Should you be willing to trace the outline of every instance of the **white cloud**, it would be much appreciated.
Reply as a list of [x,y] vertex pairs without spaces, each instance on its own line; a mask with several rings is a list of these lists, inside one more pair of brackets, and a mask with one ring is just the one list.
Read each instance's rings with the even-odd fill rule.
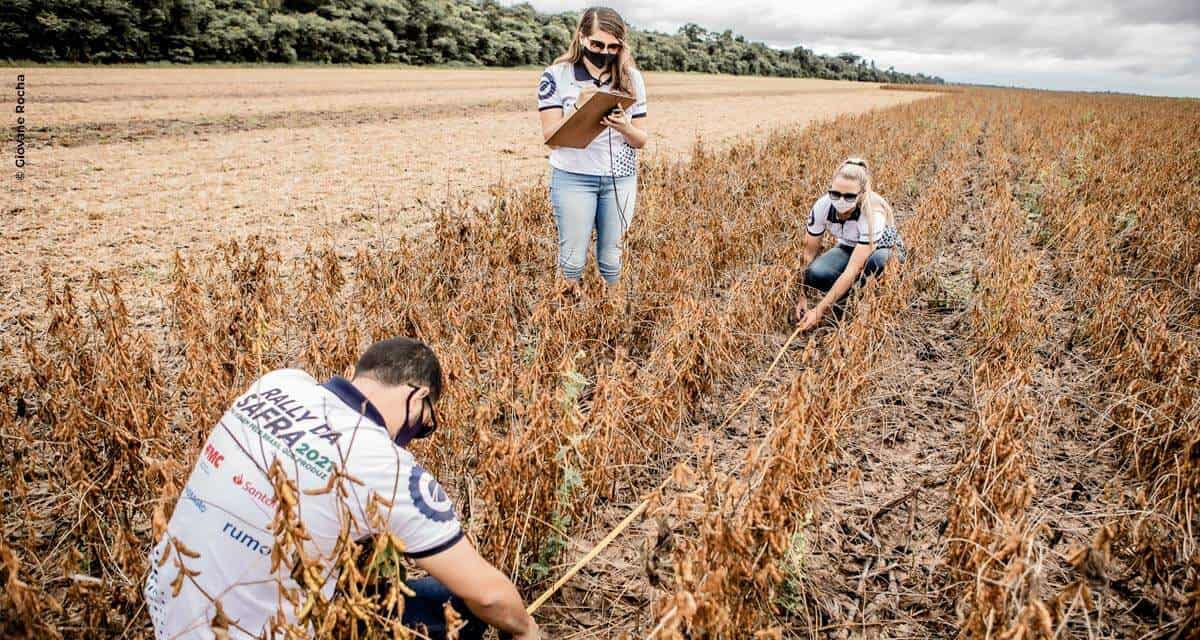
[[[1084,0],[1028,0],[955,2],[951,0],[855,0],[839,3],[779,0],[749,0],[733,3],[698,3],[687,0],[614,0],[610,4],[635,26],[672,33],[689,21],[715,31],[730,29],[751,39],[786,49],[799,44],[825,54],[851,51],[902,71],[931,73],[952,81],[1075,90],[1111,90],[1165,95],[1200,96],[1200,3],[1195,0],[1152,0],[1137,3],[1091,2]],[[533,0],[532,5],[542,11],[578,10],[595,3],[564,0]]]

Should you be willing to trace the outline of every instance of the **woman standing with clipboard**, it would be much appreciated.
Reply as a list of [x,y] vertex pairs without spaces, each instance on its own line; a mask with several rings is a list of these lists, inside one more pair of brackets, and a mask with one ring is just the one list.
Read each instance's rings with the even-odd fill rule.
[[603,119],[605,130],[585,148],[553,147],[550,156],[552,171],[550,189],[559,238],[558,265],[569,287],[574,288],[578,284],[586,264],[589,241],[595,229],[598,268],[606,283],[612,285],[619,280],[622,238],[632,219],[636,200],[637,176],[637,150],[644,147],[648,139],[646,131],[646,92],[642,75],[636,67],[626,38],[627,28],[619,14],[609,8],[590,8],[583,12],[569,50],[542,73],[538,88],[538,108],[544,138],[599,89],[637,96],[634,105],[627,111],[617,111]]

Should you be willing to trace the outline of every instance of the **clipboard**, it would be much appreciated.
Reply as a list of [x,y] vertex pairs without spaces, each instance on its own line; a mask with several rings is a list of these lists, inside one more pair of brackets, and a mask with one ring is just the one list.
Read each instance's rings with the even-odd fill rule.
[[624,110],[628,110],[636,101],[636,97],[628,94],[599,90],[593,94],[573,113],[561,121],[545,141],[545,145],[572,148],[585,148],[603,132],[606,127],[600,121],[618,105]]

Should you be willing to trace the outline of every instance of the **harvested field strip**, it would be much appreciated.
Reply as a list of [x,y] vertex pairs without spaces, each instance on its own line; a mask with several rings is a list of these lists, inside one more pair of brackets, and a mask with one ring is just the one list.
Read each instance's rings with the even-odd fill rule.
[[[464,117],[483,117],[529,111],[532,103],[531,90],[509,91],[521,97],[492,97],[486,100],[464,100],[464,96],[451,93],[452,101],[441,95],[409,104],[356,106],[334,109],[290,109],[245,113],[232,113],[217,117],[167,118],[141,117],[130,119],[64,123],[30,127],[27,135],[31,146],[40,147],[56,146],[73,147],[121,142],[132,142],[188,135],[202,136],[233,132],[247,132],[282,128],[293,129],[334,125],[344,127]],[[674,105],[725,98],[743,99],[797,97],[821,95],[855,94],[857,90],[832,88],[825,90],[753,89],[655,94],[655,103]],[[397,95],[394,91],[366,94],[393,98]],[[320,93],[306,96],[319,103]]]

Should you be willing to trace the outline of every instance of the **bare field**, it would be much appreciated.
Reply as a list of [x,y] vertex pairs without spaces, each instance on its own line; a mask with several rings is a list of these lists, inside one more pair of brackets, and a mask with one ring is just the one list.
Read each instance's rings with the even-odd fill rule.
[[[5,179],[1,294],[11,315],[37,296],[42,266],[78,279],[93,269],[117,272],[121,278],[161,279],[173,252],[200,253],[225,239],[254,233],[280,240],[285,251],[297,251],[329,234],[341,242],[408,234],[447,200],[478,202],[497,181],[518,184],[544,179],[547,165],[532,102],[538,70],[423,70],[384,68],[218,68],[182,69],[124,68],[25,68],[30,142],[25,182]],[[831,81],[649,73],[651,157],[683,157],[698,138],[715,147],[777,128],[924,99],[928,93],[879,90],[879,85]]]

